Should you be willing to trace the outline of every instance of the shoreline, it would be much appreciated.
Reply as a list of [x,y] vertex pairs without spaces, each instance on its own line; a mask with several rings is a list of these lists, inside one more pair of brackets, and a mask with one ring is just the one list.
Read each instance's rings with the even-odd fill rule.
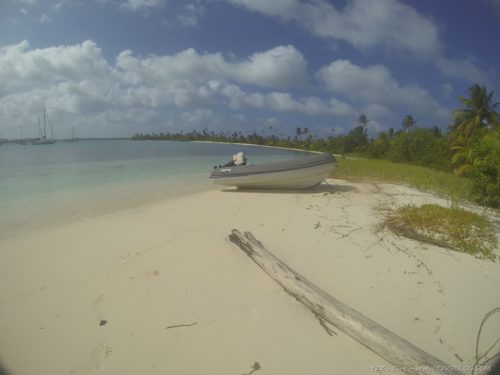
[[[201,192],[212,190],[218,187],[205,181],[205,176],[203,176],[203,180],[199,179],[200,183],[191,186],[187,189],[179,187],[184,183],[174,187],[168,185],[156,188],[148,187],[137,188],[137,191],[133,191],[126,194],[121,193],[117,195],[113,195],[112,193],[100,194],[98,200],[92,200],[88,197],[81,201],[50,208],[50,211],[44,211],[44,208],[38,208],[28,217],[24,219],[13,217],[4,217],[1,223],[0,241],[15,237],[18,237],[34,231],[45,231],[62,225],[69,224],[83,220],[91,220],[99,217],[136,209],[146,206],[158,204],[185,196],[189,196]],[[167,187],[171,187],[170,191]],[[73,192],[75,196],[78,194]]]
[[[393,207],[401,204],[431,202],[448,205],[446,200],[400,185],[359,183],[329,179],[329,184],[307,191],[240,191],[231,189],[203,191],[107,215],[103,215],[0,241],[0,349],[3,365],[13,373],[89,374],[100,373],[139,374],[247,373],[257,361],[263,373],[295,374],[332,372],[370,374],[376,366],[391,368],[389,364],[335,328],[336,335],[330,336],[311,313],[287,294],[226,238],[232,229],[249,230],[278,258],[333,296],[452,366],[472,365],[478,328],[484,314],[499,304],[494,298],[500,279],[500,264],[409,240],[375,229],[383,216],[380,206]],[[500,332],[500,317],[494,317],[481,336],[482,349],[496,340],[495,332]]]
[[[230,142],[210,141],[189,141],[187,142],[196,143],[217,144],[239,145],[244,146],[267,148],[285,150],[295,151],[309,153],[323,153],[320,151],[316,151],[300,149],[283,147],[278,146],[260,145],[245,143]],[[335,156],[340,156],[338,155],[332,154]]]
[[[140,184],[133,182],[130,187],[124,185],[118,186],[119,190],[118,194],[112,193],[115,187],[111,186],[96,192],[96,195],[90,195],[86,191],[73,186],[66,192],[62,190],[52,194],[44,193],[48,196],[43,197],[43,193],[39,194],[39,198],[30,199],[6,200],[4,214],[0,221],[0,240],[20,235],[27,231],[38,230],[45,230],[55,226],[79,220],[118,212],[124,209],[136,208],[143,205],[153,204],[190,193],[218,188],[207,178],[213,164],[208,169],[197,177],[188,177],[188,182],[166,182],[166,185],[157,180],[153,185],[149,184],[142,188]],[[105,189],[111,189],[108,193]],[[285,148],[278,149],[289,150]]]

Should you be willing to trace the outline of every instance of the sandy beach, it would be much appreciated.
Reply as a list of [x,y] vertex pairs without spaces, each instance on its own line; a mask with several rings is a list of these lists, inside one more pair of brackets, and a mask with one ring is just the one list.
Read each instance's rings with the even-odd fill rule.
[[[329,179],[327,184],[302,192],[258,192],[214,189],[112,214],[104,215],[17,236],[0,242],[0,362],[8,374],[124,374],[288,374],[358,374],[391,373],[391,365],[334,327],[331,336],[311,312],[290,296],[227,238],[231,230],[250,231],[276,256],[330,294],[443,361],[464,370],[474,363],[476,336],[482,319],[487,312],[499,306],[500,264],[399,237],[379,227],[387,210],[405,204],[431,202],[449,206],[448,200],[399,185],[351,182]],[[500,331],[500,313],[485,325],[479,348],[484,350],[494,343]]]

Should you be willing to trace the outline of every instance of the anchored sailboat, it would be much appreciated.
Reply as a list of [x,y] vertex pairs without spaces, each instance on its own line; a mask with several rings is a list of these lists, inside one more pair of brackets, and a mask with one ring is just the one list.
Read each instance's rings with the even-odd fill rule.
[[36,145],[51,144],[55,143],[57,141],[54,139],[50,139],[46,137],[46,108],[44,104],[43,111],[43,134],[40,127],[40,118],[38,118],[39,132],[39,138],[32,141],[32,145]]
[[74,126],[72,126],[72,135],[70,139],[67,139],[64,141],[69,142],[76,142],[77,140],[76,136],[75,138],[75,133]]

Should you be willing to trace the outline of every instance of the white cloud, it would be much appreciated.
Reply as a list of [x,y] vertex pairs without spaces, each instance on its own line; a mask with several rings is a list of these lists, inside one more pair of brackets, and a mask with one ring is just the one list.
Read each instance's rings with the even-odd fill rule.
[[183,122],[192,126],[197,126],[203,125],[209,122],[213,121],[214,117],[213,111],[208,109],[197,109],[193,111],[185,112],[181,115]]
[[438,29],[432,21],[419,13],[412,6],[393,0],[350,0],[343,9],[339,10],[330,3],[324,0],[307,1],[295,0],[225,0],[250,10],[296,23],[313,34],[321,37],[344,41],[358,48],[363,49],[381,46],[396,50],[409,51],[418,56],[428,58],[438,55],[441,48],[438,36]]
[[49,16],[45,13],[40,17],[40,22],[43,23],[49,23],[51,20]]
[[470,83],[478,83],[483,84],[488,82],[488,75],[475,65],[474,61],[470,58],[464,59],[447,59],[441,57],[436,60],[436,65],[441,72],[444,76],[453,78],[457,78]]
[[354,99],[362,98],[368,103],[382,106],[387,105],[402,105],[408,111],[426,115],[437,115],[440,117],[444,117],[448,115],[448,111],[440,106],[431,96],[427,91],[417,86],[409,85],[400,85],[392,76],[390,72],[385,66],[379,65],[374,65],[364,68],[351,63],[349,60],[336,60],[329,65],[324,67],[317,73],[317,77],[323,82],[328,90],[346,95]]
[[[36,49],[31,48],[27,40],[17,44],[0,48],[0,124],[7,124],[17,135],[19,125],[35,122],[42,106],[46,105],[55,124],[70,124],[76,121],[82,126],[86,124],[95,130],[101,126],[129,129],[134,121],[131,116],[145,114],[150,121],[163,122],[155,116],[168,111],[171,119],[175,116],[180,120],[187,119],[194,125],[205,120],[218,125],[217,118],[224,115],[215,112],[213,108],[259,108],[279,112],[295,112],[307,114],[343,114],[350,110],[350,106],[338,100],[325,101],[317,97],[295,98],[287,92],[246,92],[236,85],[268,88],[296,87],[307,83],[306,62],[300,53],[291,46],[280,46],[267,51],[256,53],[244,59],[229,58],[219,53],[201,54],[191,49],[172,55],[139,57],[128,51],[121,52],[112,65],[102,55],[100,48],[93,41],[86,41],[80,44]],[[132,122],[121,124],[118,118]],[[192,115],[181,116],[187,109]],[[119,116],[120,112],[126,112],[128,116]],[[137,123],[143,123],[143,119],[137,117]]]
[[204,6],[193,4],[188,4],[183,7],[183,11],[176,15],[178,21],[181,26],[186,27],[197,27],[199,23],[199,18],[204,15],[206,10]]
[[153,8],[158,8],[163,6],[166,4],[166,0],[125,0],[121,5],[122,9],[130,10],[131,11],[135,11]]
[[13,0],[13,3],[23,4],[30,5],[34,5],[38,4],[38,0]]
[[252,107],[260,109],[265,109],[282,112],[295,112],[312,115],[332,114],[342,116],[351,116],[356,113],[350,105],[337,99],[333,98],[328,102],[326,102],[320,98],[311,96],[298,99],[294,98],[291,94],[282,92],[260,93],[255,92],[251,93],[244,92],[242,89],[235,85],[228,85],[220,89],[220,93],[228,99],[228,104],[230,108],[237,109],[248,107]]
[[35,136],[36,119],[40,112],[43,105],[47,106],[50,117],[56,125],[62,122],[57,120],[69,116],[76,116],[69,121],[73,121],[78,118],[88,124],[96,124],[96,119],[108,110],[120,105],[120,77],[117,71],[110,66],[102,56],[99,48],[90,40],[77,45],[53,47],[41,49],[31,49],[27,40],[18,44],[0,48],[0,123],[8,123],[9,127],[16,129],[14,134],[18,134],[20,125],[33,124],[33,134],[30,135],[29,125],[25,127],[26,136]]
[[356,112],[353,107],[349,104],[345,102],[339,100],[335,98],[331,98],[329,102],[329,106],[331,114],[337,115],[339,116],[350,117],[355,116]]
[[248,60],[235,65],[233,76],[239,81],[249,83],[254,83],[266,87],[279,87],[302,86],[307,84],[307,64],[301,53],[289,44],[288,46],[280,46],[262,53],[256,53],[250,56]]
[[198,83],[202,83],[215,79],[226,79],[266,87],[295,87],[304,85],[307,81],[306,63],[301,53],[292,46],[279,46],[268,51],[251,55],[248,59],[241,61],[228,61],[221,53],[200,54],[193,49],[188,49],[171,56],[151,56],[143,59],[133,56],[132,51],[124,51],[117,57],[117,66],[123,70],[128,81],[132,84],[139,82],[169,82],[174,79],[179,80],[183,79]]
[[[487,74],[477,67],[471,59],[452,60],[443,57],[443,47],[439,37],[439,29],[432,19],[423,15],[410,5],[398,0],[348,0],[342,9],[337,8],[330,2],[323,0],[306,1],[300,0],[224,0],[230,3],[243,7],[249,10],[297,24],[314,35],[333,41],[343,41],[360,50],[372,49],[382,47],[386,50],[408,52],[420,59],[434,62],[443,75],[473,82],[484,82],[489,78]],[[488,2],[491,6],[500,9],[500,0],[483,0]]]
[[374,104],[372,103],[363,108],[361,112],[366,115],[369,119],[389,117],[391,113],[388,108],[382,105],[378,104]]
[[106,82],[112,72],[106,61],[101,55],[101,51],[93,41],[86,41],[79,45],[54,47],[30,50],[28,41],[23,41],[18,44],[0,48],[0,81],[2,85],[0,96],[8,92],[15,92],[21,90],[25,90],[35,87],[41,87],[52,86],[61,82],[68,81],[78,82],[90,78],[95,82]]

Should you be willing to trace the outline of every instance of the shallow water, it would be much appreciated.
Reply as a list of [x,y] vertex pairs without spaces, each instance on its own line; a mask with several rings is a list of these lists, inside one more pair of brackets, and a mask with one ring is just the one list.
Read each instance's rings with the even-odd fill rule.
[[233,154],[242,150],[253,163],[303,156],[302,152],[259,147],[225,144],[158,141],[109,141],[58,142],[51,145],[31,145],[3,144],[0,148],[0,239],[32,229],[41,228],[76,219],[129,208],[183,194],[214,188],[208,176],[214,165],[228,162]]

